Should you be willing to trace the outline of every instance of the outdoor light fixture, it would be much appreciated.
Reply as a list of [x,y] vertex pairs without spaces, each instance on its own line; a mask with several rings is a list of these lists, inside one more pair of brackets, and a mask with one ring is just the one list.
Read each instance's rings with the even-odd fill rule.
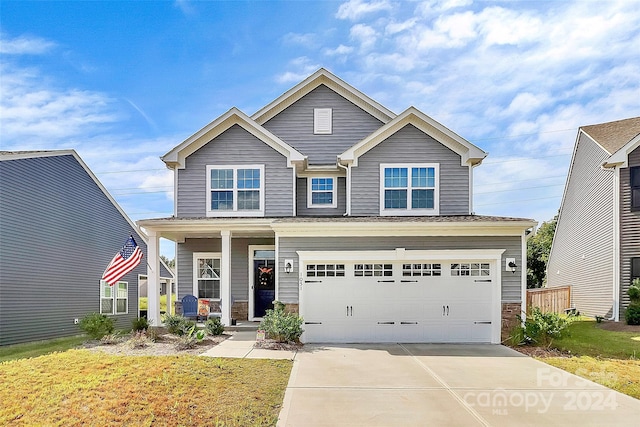
[[514,261],[510,261],[508,264],[508,266],[511,270],[512,273],[515,273],[517,265],[516,264]]
[[293,268],[293,260],[289,259],[286,259],[285,261],[284,268],[286,273],[288,274],[292,272]]
[[513,273],[515,273],[517,268],[516,259],[514,258],[506,258],[505,261],[505,271],[510,271]]

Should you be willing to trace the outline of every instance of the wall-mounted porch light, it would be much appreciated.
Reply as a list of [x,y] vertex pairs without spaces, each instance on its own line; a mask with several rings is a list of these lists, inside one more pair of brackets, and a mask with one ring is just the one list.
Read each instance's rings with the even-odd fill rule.
[[293,260],[291,259],[286,259],[284,263],[284,268],[286,273],[288,274],[292,272],[293,268]]
[[515,262],[515,258],[507,258],[505,261],[506,267],[506,271],[510,271],[513,273],[517,272],[516,271],[517,265]]

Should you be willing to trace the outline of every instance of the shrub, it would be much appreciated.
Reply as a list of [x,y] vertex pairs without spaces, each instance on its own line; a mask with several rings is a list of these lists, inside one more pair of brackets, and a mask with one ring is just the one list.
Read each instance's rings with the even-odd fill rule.
[[109,335],[104,335],[100,340],[101,344],[108,345],[112,345],[117,344],[122,341],[122,337],[120,335],[116,334],[107,334]]
[[165,314],[163,317],[163,321],[169,333],[177,335],[184,335],[185,330],[188,321],[195,325],[195,323],[184,317],[180,315]]
[[127,342],[130,347],[134,349],[144,348],[148,346],[152,342],[147,336],[145,331],[136,331],[132,333],[131,337]]
[[303,318],[294,313],[288,313],[284,311],[284,304],[275,301],[273,310],[267,310],[262,322],[260,324],[260,329],[265,331],[266,337],[274,340],[278,342],[298,342],[300,337],[303,332],[302,326],[303,322]]
[[640,325],[640,304],[634,303],[636,304],[630,304],[625,313],[625,317],[627,325]]
[[182,334],[180,338],[176,344],[176,349],[181,350],[189,349],[193,348],[200,342],[205,338],[206,334],[204,330],[197,330],[195,322],[190,322],[193,323],[191,328],[186,331]]
[[159,333],[159,328],[150,326],[150,327],[146,329],[146,334],[148,339],[153,342],[157,342],[159,338],[160,332]]
[[634,279],[632,283],[632,284],[627,291],[627,293],[630,299],[632,304],[636,304],[640,303],[640,279]]
[[132,330],[136,332],[139,331],[143,331],[148,329],[149,327],[149,323],[147,319],[143,317],[141,318],[136,318],[132,320]]
[[205,323],[205,329],[208,334],[213,335],[221,335],[224,331],[224,326],[221,322],[220,318],[215,317],[208,319]]
[[[515,342],[519,344],[533,344],[543,346],[550,346],[553,340],[562,336],[568,326],[570,321],[555,313],[542,313],[539,308],[533,308],[531,312],[524,323],[524,326],[519,326],[512,332],[511,336]],[[520,316],[517,317],[521,320]]]
[[114,320],[108,316],[94,312],[83,317],[79,323],[79,327],[89,335],[92,339],[100,339],[104,336],[113,333],[114,329]]

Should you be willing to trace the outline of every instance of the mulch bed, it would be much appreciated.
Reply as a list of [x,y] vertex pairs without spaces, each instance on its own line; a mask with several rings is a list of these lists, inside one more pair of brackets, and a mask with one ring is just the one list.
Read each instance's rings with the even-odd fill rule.
[[301,343],[289,342],[284,343],[269,339],[260,340],[255,342],[254,348],[262,349],[275,350],[279,350],[296,351],[300,350],[303,346]]
[[596,324],[596,327],[610,331],[623,332],[635,332],[640,334],[640,325],[627,325],[624,321],[616,322],[605,321]]
[[549,348],[530,346],[511,346],[511,348],[521,353],[531,357],[545,358],[554,357],[568,358],[572,357],[572,354],[568,352],[564,352],[554,348]]
[[82,348],[114,355],[131,356],[156,356],[179,355],[198,355],[217,345],[232,335],[224,334],[217,336],[207,336],[202,341],[198,342],[194,348],[190,349],[180,350],[176,348],[179,338],[171,334],[160,334],[156,342],[150,342],[146,347],[138,348],[132,348],[126,337],[123,341],[113,344],[104,344],[98,341],[90,341],[84,344]]

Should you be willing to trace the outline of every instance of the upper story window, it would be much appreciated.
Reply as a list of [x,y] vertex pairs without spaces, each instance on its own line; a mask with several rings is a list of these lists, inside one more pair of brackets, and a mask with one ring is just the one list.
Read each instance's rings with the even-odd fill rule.
[[332,134],[332,108],[315,108],[314,111],[314,134]]
[[264,165],[250,165],[228,166],[207,166],[207,216],[264,216]]
[[336,179],[332,177],[309,177],[307,183],[307,206],[310,208],[337,208],[336,185]]
[[439,164],[380,164],[380,215],[437,215],[439,211]]
[[630,174],[631,196],[631,210],[640,210],[640,166],[630,167]]

